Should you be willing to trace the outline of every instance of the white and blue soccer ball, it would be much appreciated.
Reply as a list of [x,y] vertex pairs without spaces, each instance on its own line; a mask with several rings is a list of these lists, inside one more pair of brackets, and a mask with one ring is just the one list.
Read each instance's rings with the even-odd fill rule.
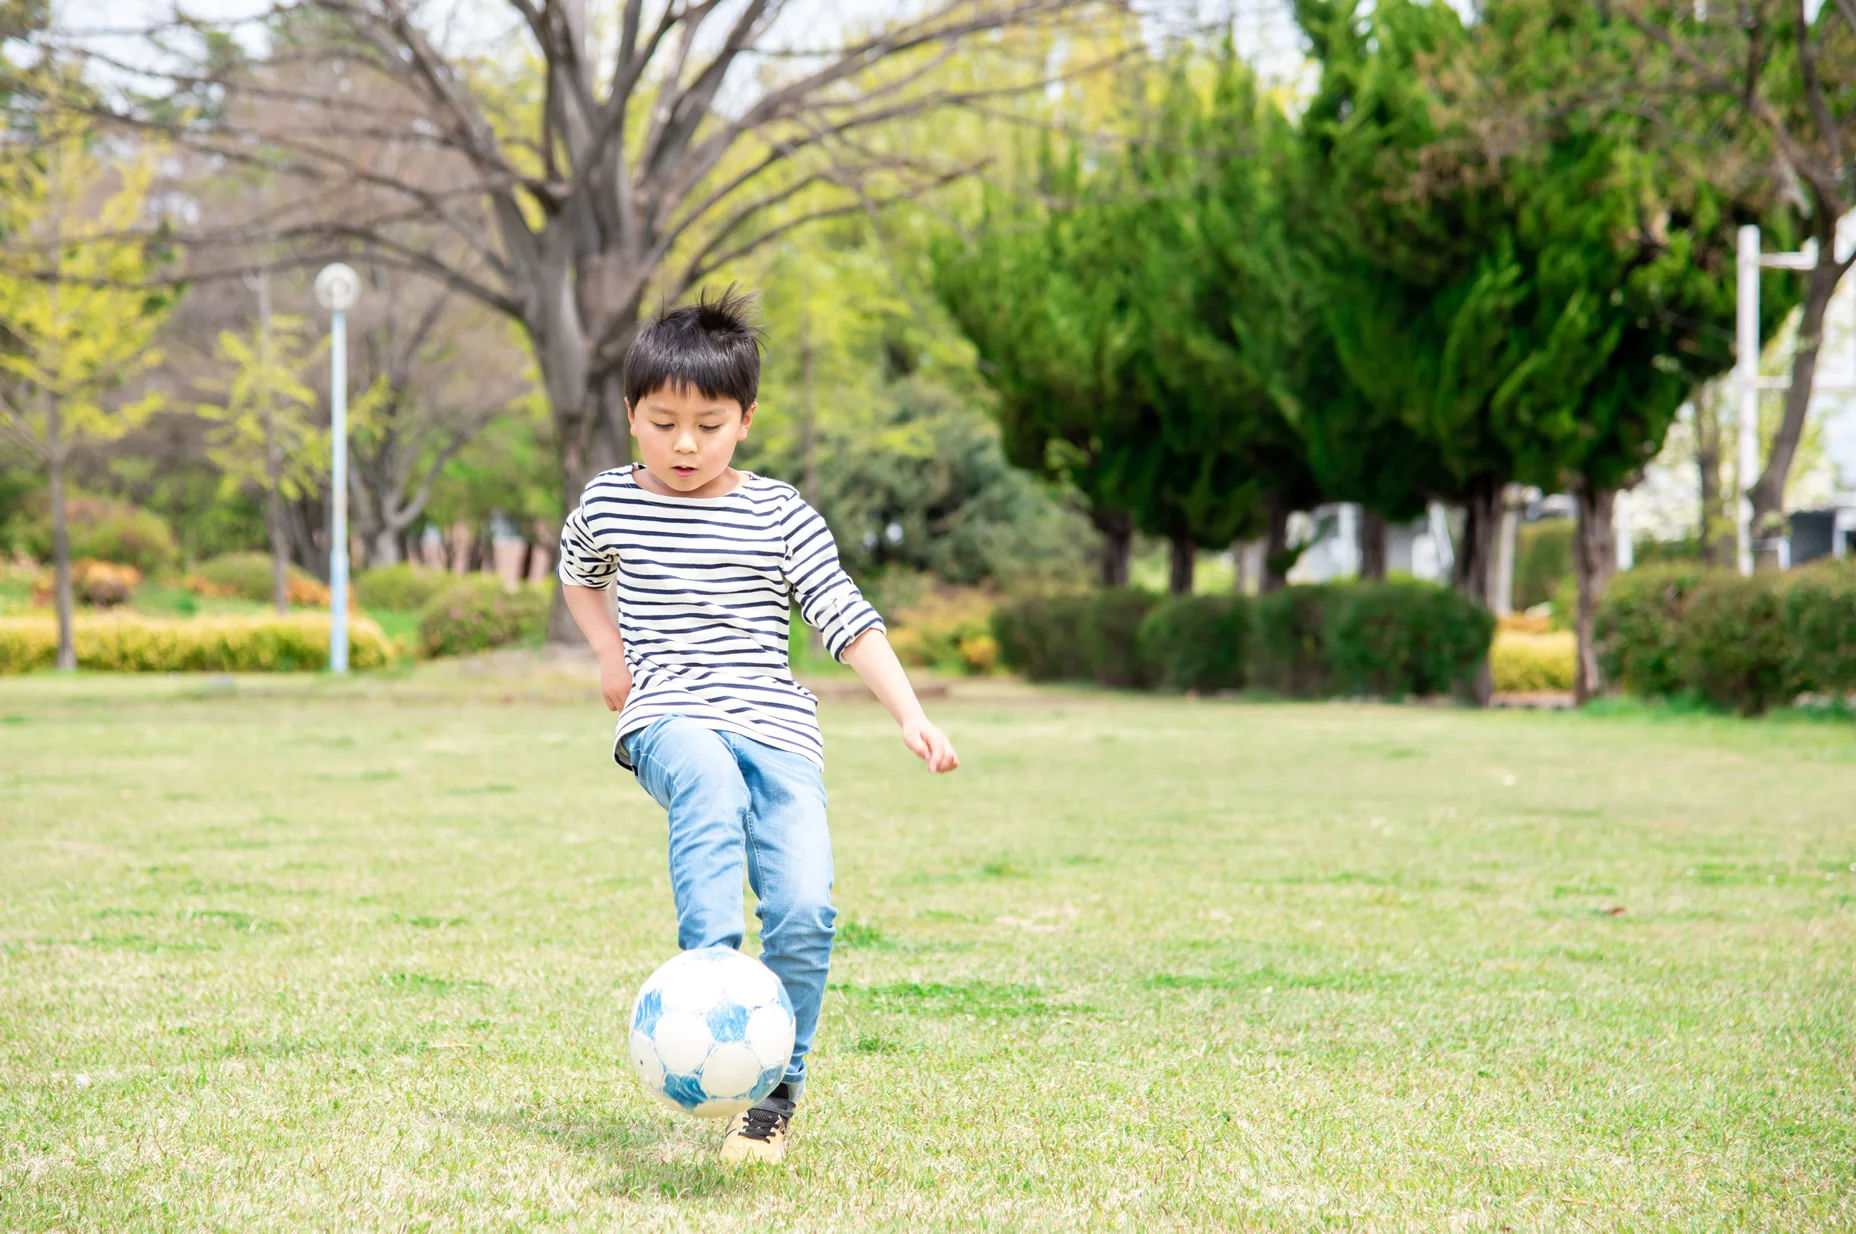
[[642,986],[633,1007],[629,1043],[632,1065],[648,1093],[678,1110],[701,1117],[728,1117],[750,1107],[768,1095],[783,1076],[794,1046],[795,1024],[791,1002],[779,978],[760,961],[725,946],[684,951],[658,968]]

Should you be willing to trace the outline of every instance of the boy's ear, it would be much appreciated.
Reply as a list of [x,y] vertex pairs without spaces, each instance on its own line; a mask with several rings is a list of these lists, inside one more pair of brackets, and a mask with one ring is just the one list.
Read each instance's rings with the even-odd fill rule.
[[738,440],[744,440],[747,434],[758,406],[757,400],[744,409],[739,427]]
[[625,399],[623,400],[626,412],[628,424],[634,436],[637,435],[636,431],[635,410],[631,400]]

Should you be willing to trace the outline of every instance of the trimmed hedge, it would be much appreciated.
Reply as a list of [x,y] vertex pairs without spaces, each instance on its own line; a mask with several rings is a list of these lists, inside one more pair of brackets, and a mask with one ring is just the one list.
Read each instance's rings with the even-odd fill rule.
[[1150,665],[1155,682],[1165,689],[1206,693],[1243,688],[1251,634],[1252,606],[1247,597],[1206,595],[1167,599],[1149,612],[1138,629],[1137,640],[1141,656]]
[[1094,596],[1084,627],[1084,640],[1092,676],[1098,684],[1113,688],[1142,688],[1152,684],[1154,672],[1139,650],[1138,635],[1142,623],[1155,605],[1157,597],[1140,588],[1120,588],[1101,591]]
[[1705,579],[1688,598],[1677,633],[1678,659],[1684,682],[1707,701],[1751,715],[1792,697],[1790,639],[1786,624],[1786,577],[1775,573],[1743,578],[1732,574]]
[[1856,565],[1829,562],[1786,573],[1761,573],[1748,578],[1686,562],[1630,570],[1614,579],[1598,609],[1601,668],[1620,688],[1646,697],[1690,693],[1717,705],[1752,715],[1806,694],[1841,701],[1856,693]]
[[[237,552],[220,555],[203,563],[182,581],[185,586],[204,595],[239,598],[260,603],[269,603],[273,598],[273,562],[270,554],[258,552]],[[328,586],[295,564],[287,566],[287,601],[294,605],[326,607],[330,601]]]
[[1814,564],[1794,573],[1786,598],[1786,623],[1792,639],[1791,651],[1793,683],[1799,690],[1841,699],[1856,695],[1856,563]]
[[1413,579],[1332,587],[1328,592],[1326,623],[1327,659],[1340,692],[1397,698],[1448,693],[1469,681],[1488,654],[1496,623],[1492,614],[1455,590]]
[[[80,668],[125,672],[234,672],[309,671],[327,668],[329,617],[320,614],[202,616],[182,621],[166,621],[131,615],[79,616],[74,623],[75,648]],[[52,668],[56,658],[57,624],[52,618],[33,616],[0,619],[0,675]],[[377,625],[363,618],[350,622],[350,665],[358,670],[382,667],[392,662],[391,644]]]
[[[180,553],[169,524],[154,512],[110,498],[83,494],[67,494],[66,511],[71,559],[87,558],[134,567],[146,575],[176,563]],[[53,555],[49,493],[39,492],[25,499],[25,516],[16,526],[20,548],[38,560],[49,562]]]
[[1340,691],[1396,696],[1447,692],[1473,675],[1488,652],[1494,618],[1450,589],[1416,581],[1285,588],[1254,601],[1238,596],[1198,596],[1164,600],[1134,589],[1111,590],[1088,597],[1035,597],[1002,605],[994,614],[995,627],[1007,664],[1035,680],[1090,679],[1107,686],[1150,686],[1206,692],[1254,684],[1289,695],[1319,696]]
[[366,569],[354,576],[354,588],[358,602],[365,607],[398,612],[418,612],[434,596],[455,582],[458,577],[444,570],[404,563]]
[[1320,584],[1284,587],[1261,597],[1255,602],[1251,682],[1265,689],[1294,697],[1319,697],[1331,692],[1333,679],[1327,643],[1329,603],[1336,585]]
[[1084,632],[1092,611],[1092,599],[1086,594],[1031,595],[997,606],[992,615],[992,631],[1004,665],[1035,682],[1087,679],[1093,674]]
[[539,644],[545,637],[552,595],[549,587],[521,585],[511,592],[496,577],[478,574],[456,579],[452,584],[431,597],[420,611],[419,646],[422,654],[430,657],[470,654],[512,644],[527,643]]
[[1600,670],[1604,680],[1636,695],[1652,697],[1674,694],[1683,688],[1685,678],[1677,632],[1689,599],[1709,571],[1697,562],[1674,562],[1638,568],[1615,575],[1601,599],[1595,617],[1595,634]]
[[1502,630],[1496,635],[1490,650],[1490,663],[1494,690],[1504,693],[1527,693],[1547,691],[1571,691],[1575,682],[1576,638],[1571,632],[1530,633],[1516,630]]

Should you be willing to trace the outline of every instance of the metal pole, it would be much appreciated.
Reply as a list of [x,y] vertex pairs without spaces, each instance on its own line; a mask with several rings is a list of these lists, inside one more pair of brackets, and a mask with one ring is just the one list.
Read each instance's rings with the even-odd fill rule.
[[331,342],[332,527],[331,531],[330,576],[331,617],[329,659],[330,671],[339,674],[347,673],[349,665],[348,591],[349,578],[346,476],[346,360],[345,311],[338,309],[332,313]]
[[1738,230],[1736,317],[1736,378],[1739,395],[1737,417],[1737,566],[1742,576],[1751,576],[1754,566],[1751,490],[1756,481],[1759,464],[1759,305],[1760,229],[1755,225],[1744,225]]

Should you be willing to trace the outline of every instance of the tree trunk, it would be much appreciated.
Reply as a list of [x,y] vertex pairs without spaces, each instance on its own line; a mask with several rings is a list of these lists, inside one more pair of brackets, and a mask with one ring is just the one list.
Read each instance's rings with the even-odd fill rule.
[[[629,428],[625,413],[622,375],[616,371],[604,378],[593,378],[580,392],[579,406],[565,410],[555,402],[555,423],[559,453],[564,517],[578,508],[586,484],[599,473],[631,462]],[[548,643],[566,646],[584,646],[584,640],[565,605],[564,594],[557,588],[549,615]],[[539,346],[536,353],[545,359],[550,350]],[[580,369],[584,371],[585,357],[579,357]],[[551,399],[555,395],[549,382]]]
[[272,319],[269,271],[259,272],[256,289],[259,305],[259,333],[258,337],[260,384],[257,394],[257,411],[264,433],[265,465],[265,510],[272,555],[272,600],[275,610],[282,615],[288,612],[288,571],[289,551],[287,533],[283,522],[282,491],[284,460],[277,436],[273,405],[269,391]]
[[1466,518],[1463,540],[1455,555],[1454,584],[1457,589],[1483,607],[1490,607],[1495,546],[1501,518],[1501,486],[1493,481],[1476,481],[1463,502]]
[[1177,532],[1170,540],[1169,594],[1175,596],[1186,596],[1193,593],[1197,548],[1196,542],[1190,535]]
[[282,495],[279,489],[274,486],[266,491],[266,518],[271,547],[273,603],[277,613],[288,613],[288,568],[290,560],[290,548]]
[[74,671],[77,666],[74,644],[74,609],[68,522],[67,499],[64,480],[65,453],[59,404],[50,391],[42,391],[47,428],[48,460],[54,566],[54,590],[58,627],[58,645],[55,664],[59,671]]
[[1723,534],[1729,522],[1721,488],[1721,458],[1722,442],[1718,392],[1699,393],[1695,401],[1696,461],[1698,470],[1700,499],[1698,540],[1699,554],[1703,563],[1712,566],[1725,566],[1731,563],[1733,552]]
[[1257,594],[1268,594],[1286,586],[1289,550],[1287,538],[1289,517],[1292,512],[1285,500],[1273,492],[1265,497],[1267,522],[1263,548],[1262,573]]
[[1372,510],[1362,507],[1359,527],[1360,557],[1359,577],[1364,581],[1382,581],[1386,578],[1389,552],[1389,529],[1383,516]]
[[804,499],[816,507],[819,500],[819,487],[817,449],[817,412],[814,383],[814,350],[809,331],[809,319],[802,296],[797,322],[801,396],[799,434],[801,491]]
[[[1836,217],[1818,223],[1819,262],[1811,271],[1797,335],[1790,385],[1787,389],[1783,417],[1765,468],[1751,491],[1753,537],[1756,542],[1782,535],[1786,480],[1804,429],[1813,387],[1827,309],[1846,266],[1835,261]],[[1775,568],[1780,564],[1776,550],[1755,548],[1760,568]]]
[[1614,524],[1616,490],[1595,488],[1582,481],[1573,486],[1577,512],[1573,552],[1577,592],[1576,617],[1576,655],[1574,689],[1575,702],[1580,706],[1599,695],[1603,688],[1595,647],[1595,615],[1598,601],[1617,569],[1617,543]]
[[1132,552],[1133,527],[1131,517],[1126,512],[1113,510],[1097,510],[1091,512],[1091,519],[1102,536],[1099,565],[1101,585],[1106,588],[1120,588],[1128,585]]
[[[1464,503],[1466,518],[1463,540],[1455,556],[1454,581],[1458,590],[1482,607],[1490,607],[1494,552],[1502,511],[1502,485],[1490,478],[1472,483]],[[1486,656],[1469,685],[1471,701],[1480,706],[1487,706],[1494,694],[1491,668]]]
[[402,558],[400,545],[401,531],[389,525],[379,529],[374,535],[370,549],[368,562],[369,566],[398,564]]

